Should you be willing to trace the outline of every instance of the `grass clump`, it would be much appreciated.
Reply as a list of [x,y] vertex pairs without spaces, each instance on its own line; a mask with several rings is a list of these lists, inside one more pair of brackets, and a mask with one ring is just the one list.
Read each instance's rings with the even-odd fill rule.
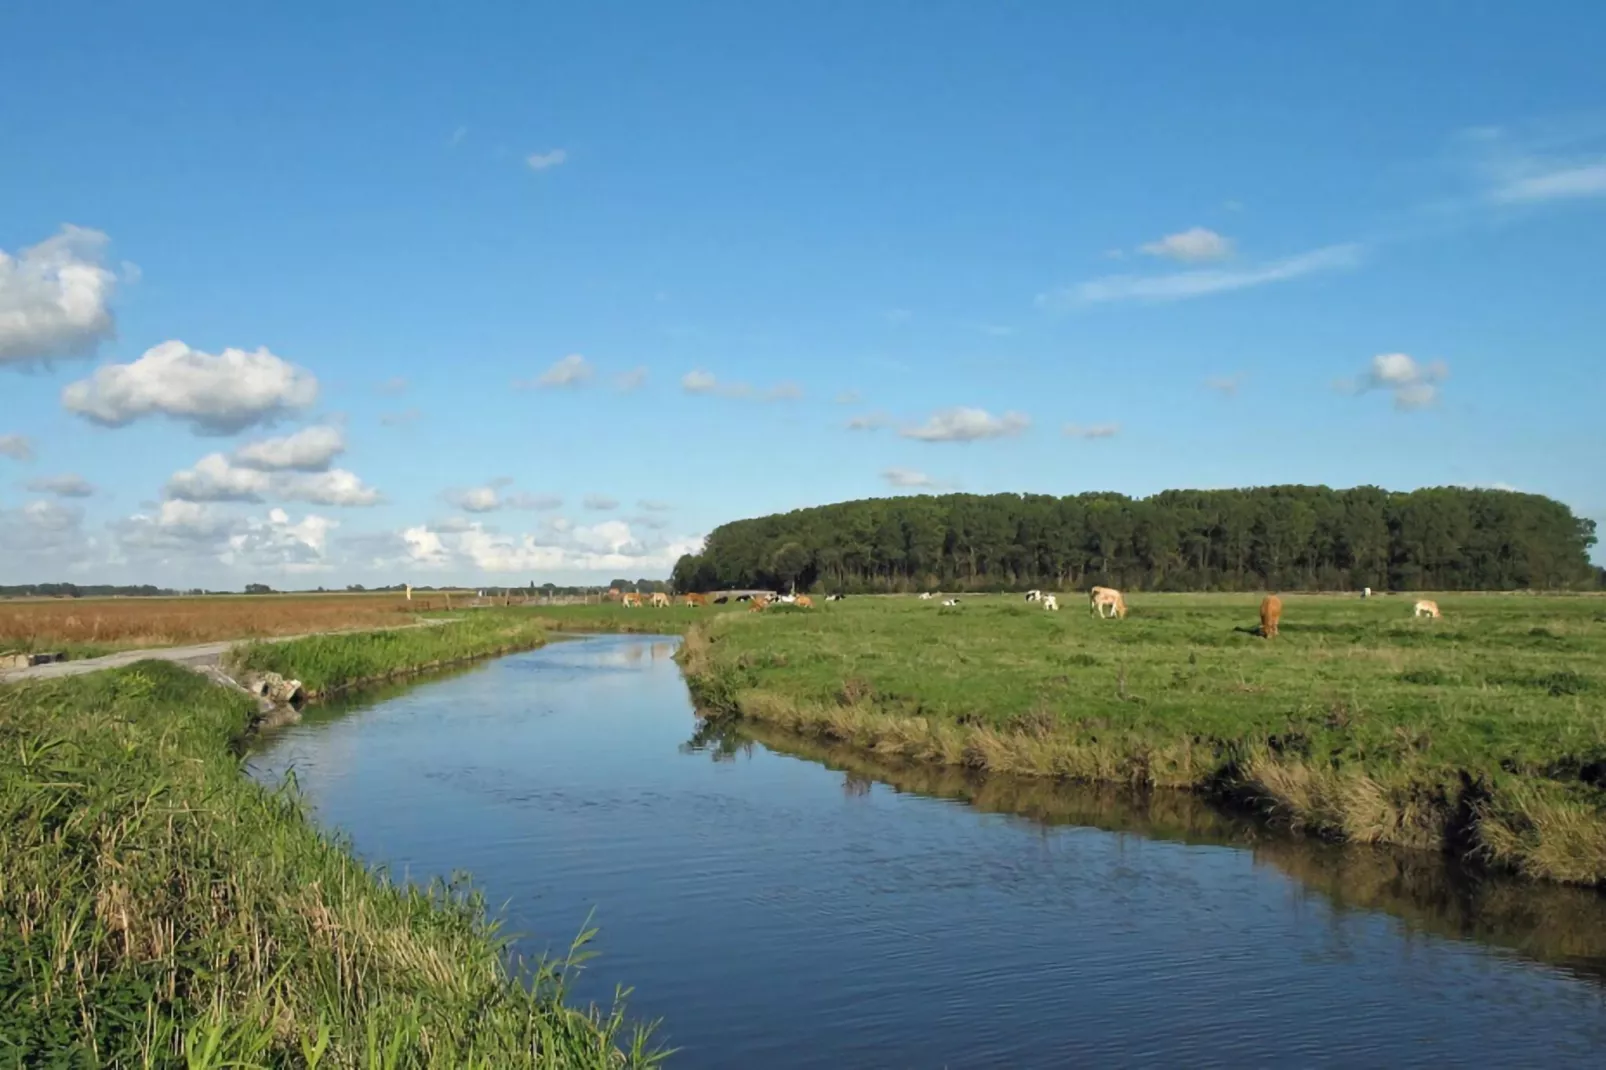
[[1440,597],[1444,620],[1414,620],[1406,599],[1286,595],[1280,637],[1269,642],[1252,635],[1257,595],[1135,594],[1126,621],[1102,621],[1081,612],[1046,613],[1013,597],[972,597],[948,615],[912,598],[859,598],[803,615],[730,614],[713,617],[690,636],[681,653],[696,696],[709,710],[852,746],[884,757],[1035,776],[1194,789],[1239,801],[1282,824],[1334,838],[1448,850],[1550,880],[1606,884],[1606,775],[1593,757],[1606,753],[1606,698],[1593,682],[1606,676],[1606,634],[1595,626],[1598,598],[1466,594]]
[[314,636],[273,643],[257,642],[234,648],[226,662],[232,671],[271,671],[301,680],[309,696],[325,695],[350,687],[472,659],[536,647],[544,642],[548,629],[543,620],[524,610],[485,609],[461,613],[424,627],[373,632]]
[[564,1005],[564,974],[575,963],[513,966],[478,894],[461,883],[424,889],[390,884],[312,826],[293,794],[267,790],[243,776],[237,752],[253,709],[247,699],[169,663],[143,662],[129,668],[49,682],[0,687],[0,1065],[248,1067],[617,1067],[650,1065],[646,1035],[629,1031],[619,1010],[578,1009]]

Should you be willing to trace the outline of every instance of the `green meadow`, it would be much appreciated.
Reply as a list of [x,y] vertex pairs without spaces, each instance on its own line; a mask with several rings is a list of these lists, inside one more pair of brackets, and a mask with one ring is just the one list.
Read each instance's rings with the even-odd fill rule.
[[1013,596],[966,596],[956,608],[904,597],[851,598],[812,610],[710,613],[688,636],[683,657],[698,703],[712,713],[758,720],[891,756],[987,770],[1132,785],[1187,787],[1254,808],[1272,820],[1329,837],[1448,850],[1537,878],[1586,883],[1606,881],[1606,602],[1597,596],[1437,595],[1444,619],[1413,619],[1413,596],[1286,595],[1281,634],[1270,641],[1255,635],[1257,595],[1138,594],[1124,621],[1091,617],[1084,595],[1065,594],[1057,614]]

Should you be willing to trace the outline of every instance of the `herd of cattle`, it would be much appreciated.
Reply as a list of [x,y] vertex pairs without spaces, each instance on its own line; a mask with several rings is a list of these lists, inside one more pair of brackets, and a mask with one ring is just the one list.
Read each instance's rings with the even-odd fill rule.
[[[1122,591],[1095,585],[1089,592],[1090,612],[1103,619],[1126,618],[1128,610]],[[814,600],[808,595],[782,595],[772,598],[765,594],[740,594],[733,601],[749,603],[751,612],[759,612],[773,604],[790,605],[805,609],[814,608]],[[1276,594],[1265,596],[1260,605],[1260,636],[1270,638],[1277,636],[1283,607],[1282,601]],[[669,608],[673,603],[671,596],[660,591],[645,595],[628,591],[620,596],[624,608],[639,608],[646,605],[656,608]],[[725,604],[733,599],[722,594],[711,599],[707,595],[692,593],[678,596],[683,606],[700,607],[710,604]],[[1025,601],[1040,604],[1046,611],[1059,611],[1058,597],[1035,589],[1025,592]],[[1413,617],[1440,618],[1441,612],[1435,600],[1421,599],[1413,603]],[[958,595],[941,600],[943,607],[957,607],[961,604]],[[941,598],[940,593],[924,592],[917,596],[922,602]],[[825,595],[826,602],[844,600],[844,594]],[[1371,588],[1362,591],[1362,598],[1371,598]]]

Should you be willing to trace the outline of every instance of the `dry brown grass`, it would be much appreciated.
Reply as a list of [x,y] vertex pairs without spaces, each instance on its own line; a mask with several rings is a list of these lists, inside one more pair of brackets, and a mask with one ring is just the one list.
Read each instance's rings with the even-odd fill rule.
[[0,649],[44,649],[56,647],[139,648],[378,627],[406,623],[421,609],[445,609],[445,596],[418,597],[409,603],[400,595],[329,594],[98,599],[0,600]]

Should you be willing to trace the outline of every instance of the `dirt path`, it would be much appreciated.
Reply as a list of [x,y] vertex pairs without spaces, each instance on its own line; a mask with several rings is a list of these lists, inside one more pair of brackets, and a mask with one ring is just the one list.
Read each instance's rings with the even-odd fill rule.
[[[170,661],[198,670],[217,665],[224,653],[237,644],[256,640],[249,638],[200,644],[122,651],[94,658],[43,664],[22,669],[0,670],[0,683],[59,678],[126,666],[142,660],[154,659]],[[260,640],[274,643],[320,635],[347,634],[436,626],[451,623],[451,619],[429,619],[404,625],[264,638]]]

